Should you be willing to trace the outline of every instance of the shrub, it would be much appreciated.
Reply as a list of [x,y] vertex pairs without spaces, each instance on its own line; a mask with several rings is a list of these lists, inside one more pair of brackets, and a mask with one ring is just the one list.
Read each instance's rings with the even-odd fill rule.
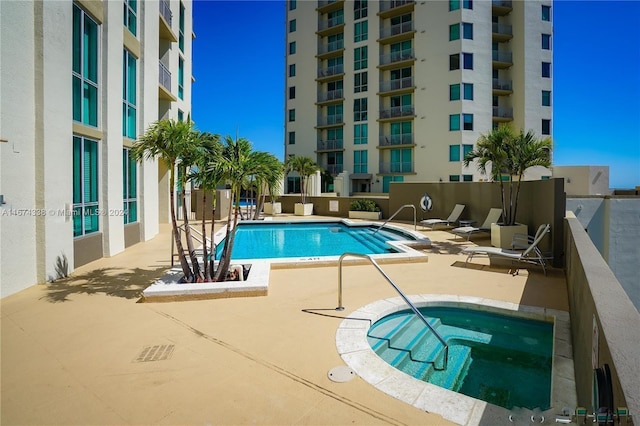
[[381,211],[378,205],[374,201],[370,200],[362,199],[364,200],[355,200],[351,201],[350,206],[350,211],[354,211],[380,212]]

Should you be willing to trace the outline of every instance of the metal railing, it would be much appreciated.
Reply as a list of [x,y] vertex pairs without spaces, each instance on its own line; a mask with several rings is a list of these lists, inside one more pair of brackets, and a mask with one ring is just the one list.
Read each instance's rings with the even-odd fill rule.
[[504,90],[511,91],[512,89],[512,81],[510,80],[504,80],[496,79],[494,78],[492,82],[492,88],[498,90]]
[[327,77],[334,76],[332,75],[340,74],[344,73],[344,66],[343,64],[340,64],[336,65],[323,68],[318,69],[318,78]]
[[163,17],[169,26],[170,28],[172,25],[172,12],[170,8],[170,4],[168,0],[161,0],[159,5],[160,11],[161,16]]
[[415,59],[414,48],[404,49],[404,50],[380,55],[380,65],[385,65],[403,61],[408,60]]
[[326,19],[319,22],[318,30],[321,31],[334,27],[338,25],[344,24],[344,15],[340,15],[332,18]]
[[380,119],[400,117],[409,116],[414,116],[414,105],[403,105],[405,106],[400,106],[387,108],[380,110]]
[[159,83],[164,87],[170,92],[171,92],[171,73],[167,67],[160,61],[159,64]]
[[381,135],[379,137],[379,146],[385,146],[406,145],[412,145],[414,142],[414,136],[412,132],[408,134],[403,134]]
[[[202,246],[204,245],[204,241],[206,240],[209,253],[215,259],[217,248],[216,244],[211,241],[211,239],[203,235],[195,226],[196,225],[188,224],[189,227],[191,238],[196,241]],[[176,256],[180,256],[180,254],[175,252],[175,238],[171,237],[171,266],[174,267],[174,261]],[[182,236],[186,229],[184,223],[177,226],[178,237],[182,240]],[[203,253],[202,247],[199,249],[195,249],[196,253]],[[184,252],[187,252],[186,247]],[[213,223],[210,224],[213,226]]]
[[404,78],[381,81],[379,87],[379,92],[385,92],[398,90],[403,89],[410,88],[414,86],[414,81],[413,76],[404,77]]
[[492,53],[492,60],[495,61],[499,62],[512,63],[512,53],[510,52],[505,52],[495,51],[495,49]]
[[513,108],[507,107],[493,107],[493,117],[508,118],[513,118]]
[[318,50],[318,54],[325,54],[339,50],[344,48],[344,41],[342,40],[338,40],[331,42],[320,45]]
[[402,34],[409,32],[414,30],[414,21],[403,22],[398,24],[382,27],[380,31],[380,38],[382,39]]
[[494,33],[506,35],[512,35],[512,26],[507,24],[492,23],[492,32]]
[[326,150],[342,150],[343,148],[343,139],[337,139],[335,140],[321,140],[317,142],[317,150],[323,151]]
[[339,259],[338,282],[338,307],[335,309],[341,311],[345,309],[342,303],[342,266],[344,258],[348,256],[361,258],[369,260],[372,264],[395,290],[416,315],[434,335],[444,347],[444,351],[443,364],[442,368],[437,368],[435,364],[435,359],[433,362],[434,369],[442,371],[447,369],[448,363],[449,346],[445,340],[426,319],[415,306],[384,271],[370,255],[357,253],[351,253],[347,252],[342,254]]
[[319,93],[318,97],[318,101],[321,102],[331,101],[333,100],[342,99],[344,96],[343,89],[336,89],[334,90],[330,90]]
[[380,11],[382,12],[411,3],[415,3],[415,0],[389,0],[385,1],[381,1],[380,4]]
[[324,116],[318,118],[318,126],[336,125],[340,125],[344,122],[342,114],[338,114],[334,115]]
[[379,173],[413,173],[414,171],[413,163],[410,161],[395,161],[391,162],[379,162]]
[[385,225],[395,217],[399,212],[405,208],[409,207],[413,209],[414,231],[417,230],[416,209],[415,205],[410,204],[406,204],[402,206],[394,213],[394,214],[378,227],[374,233],[374,235]]

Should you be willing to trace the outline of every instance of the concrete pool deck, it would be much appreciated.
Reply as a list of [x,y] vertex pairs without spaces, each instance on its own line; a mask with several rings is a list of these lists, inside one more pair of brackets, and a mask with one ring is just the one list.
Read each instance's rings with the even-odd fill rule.
[[[337,267],[271,269],[268,296],[161,303],[138,303],[142,290],[164,274],[170,266],[170,227],[163,225],[160,234],[151,241],[134,245],[119,255],[102,259],[77,269],[69,279],[31,287],[1,300],[1,424],[409,424],[424,425],[455,424],[434,413],[427,413],[384,393],[359,377],[344,383],[329,381],[328,370],[345,365],[336,348],[336,332],[344,318],[354,311],[373,302],[398,296],[370,264],[344,267],[344,311],[337,313]],[[486,258],[465,266],[460,250],[474,242],[455,241],[453,233],[439,231],[419,231],[432,240],[432,247],[423,251],[430,257],[428,263],[404,263],[381,266],[406,294],[448,294],[492,299],[511,303],[569,311],[564,271],[551,269],[547,277],[535,268],[513,277],[507,270],[490,268]],[[478,424],[494,424],[495,420],[478,412]],[[276,219],[294,220],[294,216],[280,215]],[[476,239],[479,245],[488,240]]]

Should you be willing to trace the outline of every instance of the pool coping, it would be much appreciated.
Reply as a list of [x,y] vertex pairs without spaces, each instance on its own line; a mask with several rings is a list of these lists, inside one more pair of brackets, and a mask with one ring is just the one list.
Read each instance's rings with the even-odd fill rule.
[[577,401],[569,316],[568,312],[477,297],[435,294],[421,294],[408,296],[417,308],[426,306],[469,307],[483,311],[513,315],[523,318],[550,321],[554,322],[554,333],[551,400],[551,408],[543,412],[524,409],[510,410],[424,382],[398,370],[381,359],[370,347],[366,336],[369,329],[374,322],[387,315],[407,309],[407,304],[399,297],[382,299],[362,307],[351,313],[341,323],[336,332],[336,346],[341,357],[360,377],[378,389],[393,397],[424,411],[438,414],[448,420],[462,425],[501,424],[509,421],[509,416],[527,418],[542,415],[548,419],[563,411],[563,407],[576,407]]

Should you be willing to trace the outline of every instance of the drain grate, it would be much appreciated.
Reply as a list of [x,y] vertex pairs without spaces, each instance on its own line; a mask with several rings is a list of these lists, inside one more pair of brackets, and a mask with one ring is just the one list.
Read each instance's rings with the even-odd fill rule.
[[133,362],[146,362],[167,360],[171,357],[175,347],[175,345],[156,345],[145,347],[136,358]]

